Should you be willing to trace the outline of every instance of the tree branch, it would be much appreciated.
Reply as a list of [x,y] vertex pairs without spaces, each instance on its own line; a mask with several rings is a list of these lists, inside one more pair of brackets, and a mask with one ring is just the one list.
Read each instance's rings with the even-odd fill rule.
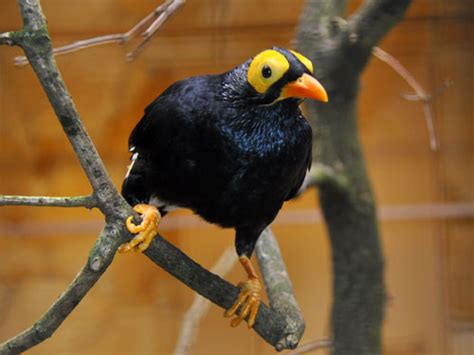
[[[359,140],[357,125],[357,100],[361,73],[372,56],[372,49],[378,42],[400,19],[411,1],[369,0],[347,22],[343,19],[335,19],[326,24],[323,29],[305,16],[301,17],[297,35],[298,48],[317,64],[317,76],[326,88],[330,100],[324,105],[309,101],[305,104],[307,116],[313,127],[313,157],[320,165],[320,179],[332,183],[320,183],[318,195],[328,230],[332,249],[333,281],[333,303],[331,321],[332,353],[336,355],[355,354],[381,354],[381,331],[384,313],[385,296],[384,281],[384,259],[380,243],[374,197],[372,193]],[[341,183],[346,189],[335,188],[334,175],[342,177]],[[324,35],[321,42],[313,34],[314,29]],[[308,0],[303,12],[311,11],[312,2]]]
[[125,241],[124,237],[127,233],[124,230],[120,231],[113,227],[107,225],[99,236],[95,245],[91,250],[87,262],[64,292],[42,316],[29,328],[4,343],[0,344],[0,354],[17,354],[25,351],[49,338],[75,308],[87,293],[95,284],[113,260],[116,251],[120,244]]
[[390,66],[396,73],[402,77],[415,92],[414,96],[405,97],[406,99],[422,101],[426,123],[430,139],[430,147],[433,151],[437,151],[439,148],[439,143],[433,118],[433,113],[431,107],[432,96],[427,93],[411,73],[395,58],[390,54],[379,47],[373,47],[373,55]]
[[[181,251],[160,236],[156,236],[149,247],[144,254],[154,262],[168,272],[173,276],[212,302],[224,309],[230,308],[239,294],[239,288],[231,284],[205,269],[198,264]],[[257,314],[256,322],[253,328],[264,340],[276,347],[288,335],[286,330],[287,324],[284,315],[270,309],[262,303]]]
[[299,307],[295,298],[293,288],[281,256],[280,249],[270,228],[268,226],[260,237],[256,245],[256,253],[260,268],[264,281],[271,308],[280,314],[284,315],[286,319],[286,326],[284,332],[275,347],[278,352],[284,349],[294,349],[298,344],[305,330],[305,323]]
[[349,20],[350,33],[354,36],[353,39],[356,39],[357,47],[365,52],[368,58],[371,51],[394,25],[400,21],[412,0],[367,0],[353,16]]
[[0,206],[45,206],[68,207],[84,207],[90,209],[96,207],[96,203],[94,195],[71,197],[59,197],[37,196],[20,196],[4,195],[0,195]]
[[91,184],[97,199],[98,207],[106,214],[114,215],[110,208],[110,201],[118,200],[120,196],[115,189],[101,160],[82,122],[70,95],[65,85],[52,54],[51,44],[44,17],[39,2],[20,0],[19,4],[24,23],[24,29],[15,33],[15,40],[22,47],[46,94],[74,150],[85,173]]
[[[96,46],[114,43],[121,45],[125,44],[138,35],[146,26],[150,21],[154,20],[142,34],[142,39],[138,45],[131,52],[127,53],[127,60],[134,60],[149,41],[158,31],[171,15],[175,13],[180,7],[184,5],[185,0],[167,0],[166,2],[157,7],[128,31],[124,33],[104,35],[74,42],[64,46],[53,49],[53,55],[57,56],[66,54]],[[17,66],[22,66],[29,63],[26,56],[19,56],[14,58],[14,64]],[[0,37],[0,45],[1,43],[1,35]]]
[[[197,338],[200,324],[201,321],[208,312],[210,307],[210,301],[198,294],[195,297],[193,302],[185,314],[182,324],[179,337],[174,351],[174,355],[186,355],[192,352],[191,350]],[[224,277],[231,270],[238,260],[236,257],[234,247],[230,245],[223,253],[215,265],[211,268],[211,272],[221,277]]]

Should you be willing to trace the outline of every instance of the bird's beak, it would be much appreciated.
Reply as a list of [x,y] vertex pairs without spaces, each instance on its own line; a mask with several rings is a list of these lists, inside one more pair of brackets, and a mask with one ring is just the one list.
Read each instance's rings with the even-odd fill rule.
[[283,87],[281,97],[284,98],[294,97],[305,98],[310,98],[319,101],[324,102],[328,102],[328,96],[324,88],[314,77],[310,75],[305,73],[299,78],[295,81],[289,83]]

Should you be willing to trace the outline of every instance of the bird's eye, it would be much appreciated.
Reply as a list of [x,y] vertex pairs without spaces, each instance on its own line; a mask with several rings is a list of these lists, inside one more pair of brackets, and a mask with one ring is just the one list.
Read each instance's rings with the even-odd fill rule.
[[271,77],[272,73],[272,72],[271,68],[267,65],[264,65],[262,69],[262,76],[267,79]]

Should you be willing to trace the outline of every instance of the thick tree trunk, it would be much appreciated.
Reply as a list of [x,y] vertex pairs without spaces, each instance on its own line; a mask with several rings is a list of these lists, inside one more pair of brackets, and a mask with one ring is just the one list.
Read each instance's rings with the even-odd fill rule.
[[385,298],[383,274],[384,264],[377,224],[375,203],[367,175],[358,137],[357,122],[357,97],[360,74],[370,58],[372,49],[388,30],[399,21],[410,1],[367,1],[355,15],[347,21],[342,18],[346,2],[341,0],[308,0],[302,15],[297,36],[297,48],[314,62],[316,76],[329,92],[329,103],[325,105],[309,101],[306,105],[307,115],[312,125],[314,133],[313,156],[316,164],[320,201],[331,239],[334,277],[334,300],[332,314],[333,354],[379,354],[381,350],[380,344]]

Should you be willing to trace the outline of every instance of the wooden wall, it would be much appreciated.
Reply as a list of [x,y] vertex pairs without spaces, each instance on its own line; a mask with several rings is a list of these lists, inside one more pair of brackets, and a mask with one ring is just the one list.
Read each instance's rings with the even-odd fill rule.
[[[431,152],[421,104],[403,100],[400,94],[411,90],[387,65],[373,59],[363,77],[360,95],[360,131],[367,163],[378,202],[381,207],[474,202],[473,127],[473,75],[474,11],[472,1],[415,0],[405,20],[380,45],[398,58],[434,97],[434,117],[441,144],[440,152]],[[130,64],[124,60],[126,48],[112,45],[94,48],[58,58],[58,63],[85,124],[118,187],[128,164],[127,135],[142,114],[143,107],[172,82],[186,76],[226,70],[261,50],[274,45],[290,46],[303,0],[189,0],[182,11],[175,15],[138,59]],[[390,297],[384,331],[384,348],[386,354],[469,354],[474,349],[473,256],[474,252],[472,212],[457,218],[420,217],[416,212],[397,217],[383,209],[381,225],[387,265],[387,286]],[[73,353],[94,354],[168,354],[174,349],[182,317],[195,294],[139,255],[118,256],[108,272],[51,340],[31,350],[31,354]],[[103,222],[97,211],[53,208],[5,207],[0,208],[0,342],[33,323],[57,297],[80,268]],[[12,67],[12,58],[22,52],[16,48],[0,47],[0,194],[49,195],[85,195],[91,190],[31,69]],[[274,228],[308,326],[303,342],[328,335],[331,293],[330,252],[324,227],[316,218],[300,219],[317,206],[314,190],[288,205]],[[43,6],[55,46],[98,35],[125,31],[157,5],[155,0],[43,0]],[[205,225],[178,225],[190,219],[188,212],[177,212],[162,223],[163,235],[208,268],[233,241],[232,232]],[[200,330],[195,354],[272,354],[273,350],[245,327],[230,329],[219,308],[213,306]],[[19,28],[21,23],[14,0],[0,1],[0,32]],[[237,266],[226,279],[237,283],[244,275]],[[445,78],[454,83],[446,90],[442,90]]]

